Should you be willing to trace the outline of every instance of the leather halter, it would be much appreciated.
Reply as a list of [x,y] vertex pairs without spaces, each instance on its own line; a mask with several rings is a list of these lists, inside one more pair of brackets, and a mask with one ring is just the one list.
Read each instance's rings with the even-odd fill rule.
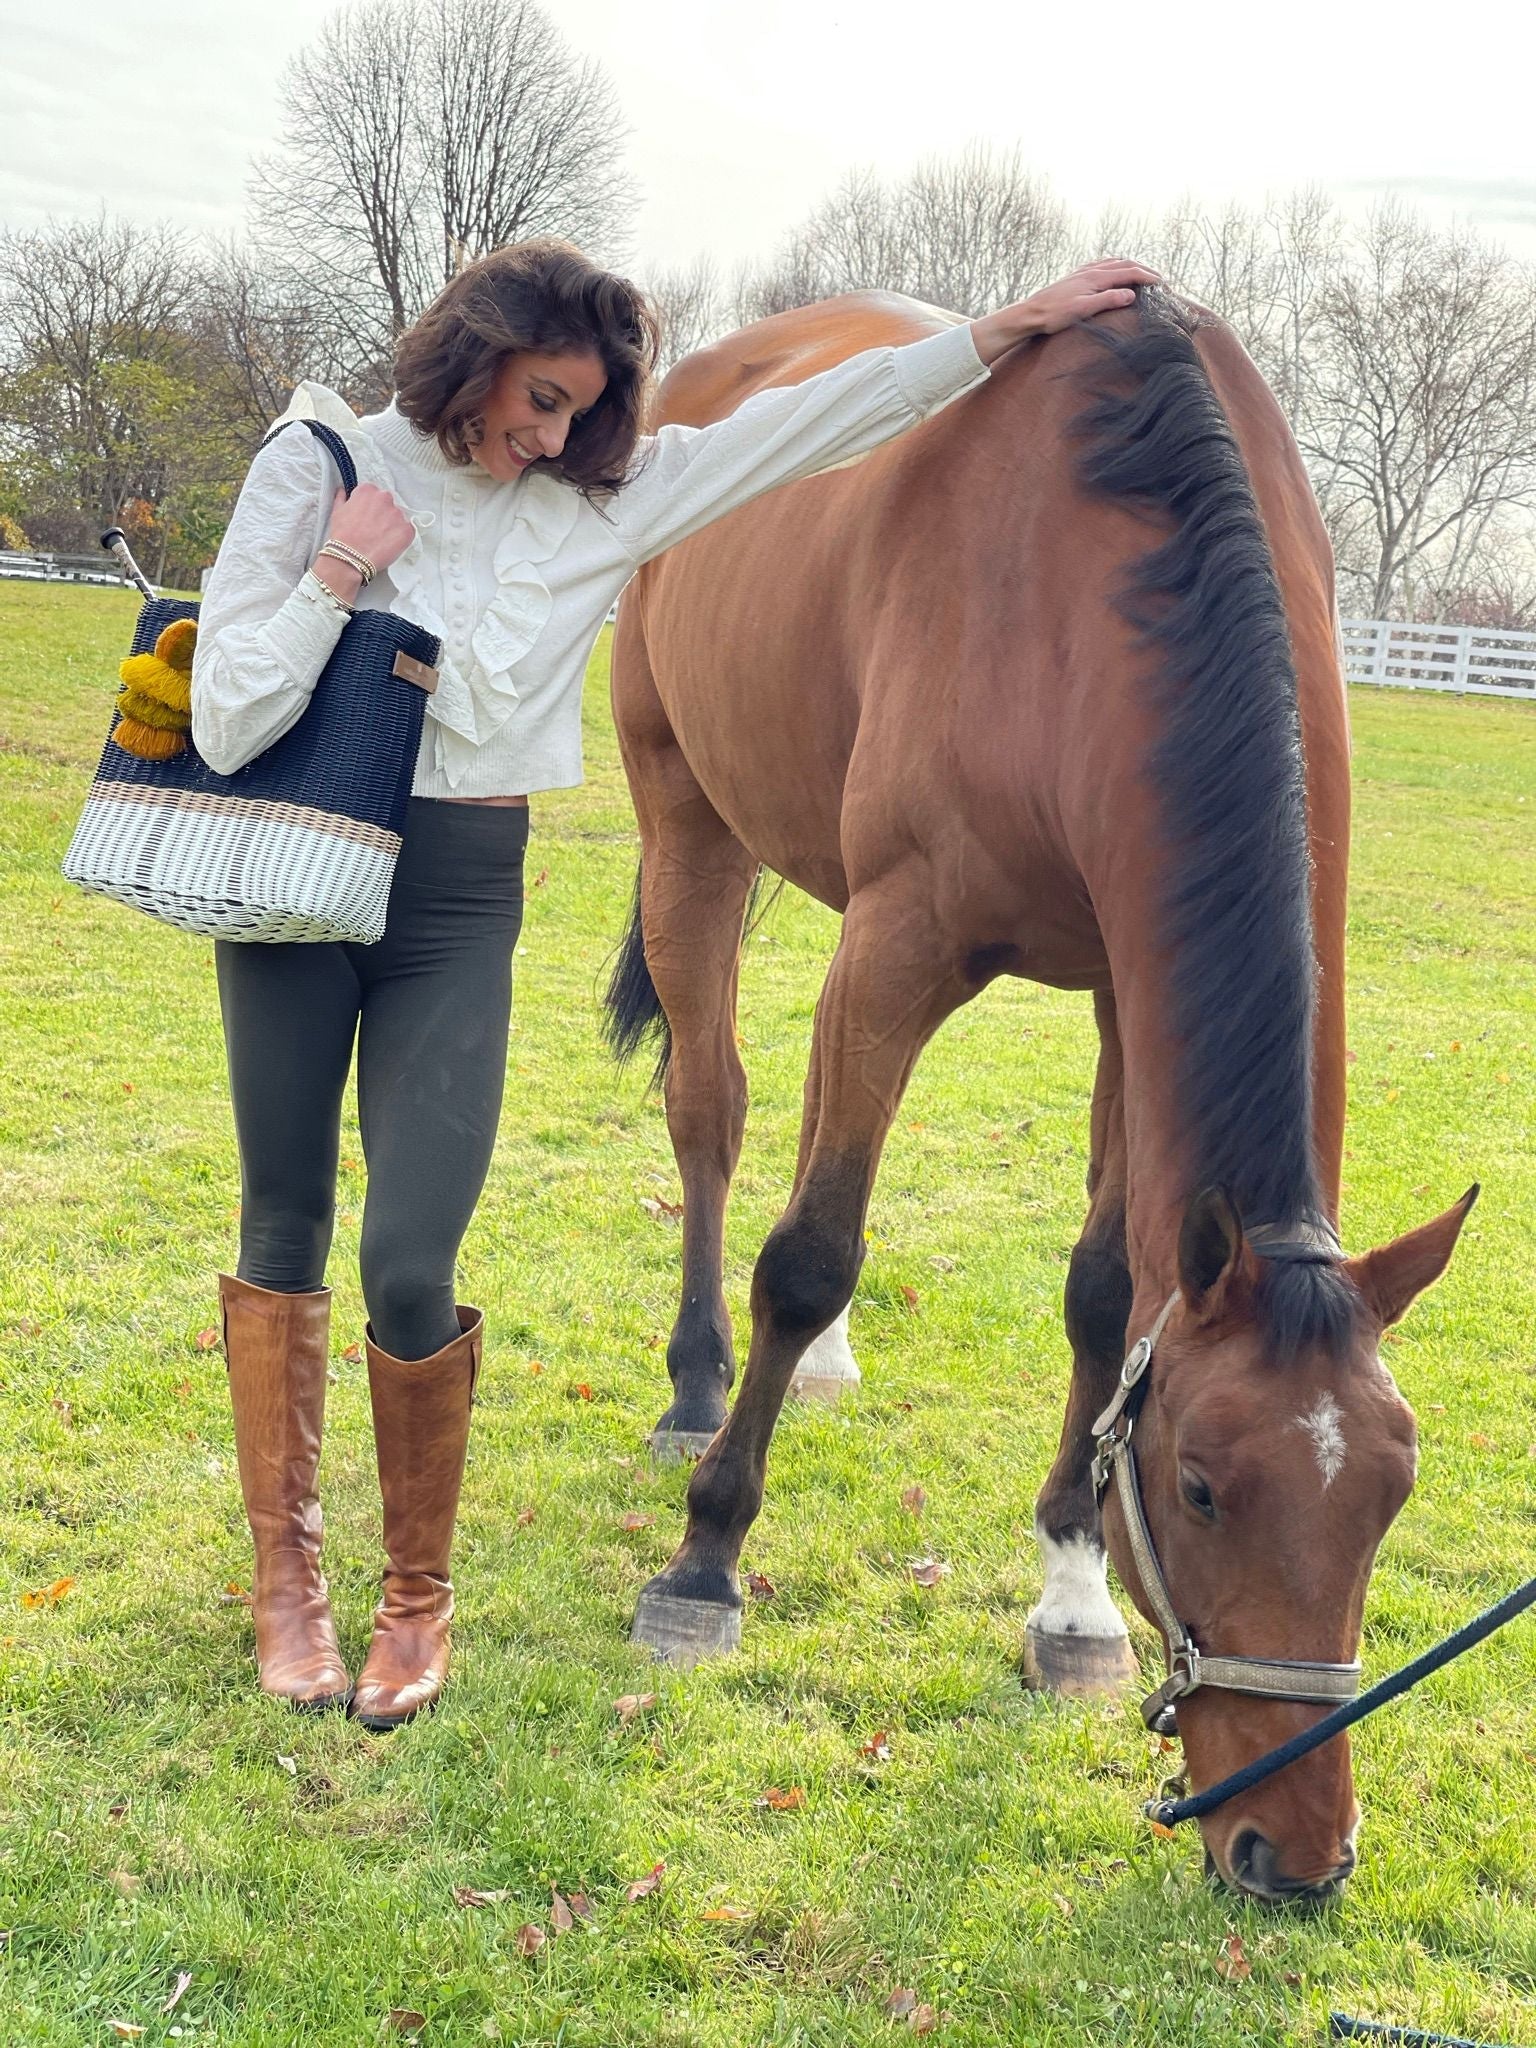
[[[1095,1500],[1100,1506],[1113,1475],[1132,1553],[1146,1596],[1165,1639],[1169,1677],[1142,1702],[1141,1713],[1148,1728],[1164,1736],[1176,1734],[1176,1702],[1204,1686],[1270,1698],[1336,1707],[1358,1695],[1361,1665],[1204,1654],[1176,1614],[1145,1517],[1132,1442],[1135,1421],[1146,1395],[1155,1350],[1180,1295],[1177,1289],[1161,1310],[1150,1332],[1137,1341],[1124,1362],[1115,1395],[1094,1423],[1095,1455],[1091,1469]],[[1333,1234],[1311,1225],[1288,1231],[1276,1226],[1259,1226],[1245,1234],[1250,1247],[1271,1258],[1326,1264],[1342,1255]]]

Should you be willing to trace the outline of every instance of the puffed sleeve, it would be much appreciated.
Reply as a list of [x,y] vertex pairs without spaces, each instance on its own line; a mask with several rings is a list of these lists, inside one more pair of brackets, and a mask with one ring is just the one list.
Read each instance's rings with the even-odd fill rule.
[[702,428],[668,425],[642,444],[637,469],[619,494],[613,513],[621,540],[638,563],[649,559],[765,491],[859,457],[935,413],[990,374],[974,346],[968,322],[913,343],[867,351],[795,385],[759,391],[725,419]]
[[279,738],[299,719],[349,617],[308,573],[334,487],[322,447],[310,432],[293,429],[276,436],[254,459],[222,543],[201,606],[192,677],[192,735],[200,755],[219,773],[234,773]]

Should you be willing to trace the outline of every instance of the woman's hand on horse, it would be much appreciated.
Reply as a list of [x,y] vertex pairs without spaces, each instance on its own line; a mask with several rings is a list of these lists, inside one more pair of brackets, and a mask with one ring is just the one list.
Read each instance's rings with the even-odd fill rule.
[[1135,286],[1160,284],[1160,274],[1139,263],[1123,259],[1102,259],[1085,266],[1027,298],[971,323],[974,343],[982,360],[990,365],[1008,349],[1033,336],[1054,333],[1101,312],[1133,303]]
[[[394,562],[415,539],[415,528],[403,507],[387,489],[361,482],[348,498],[341,490],[336,493],[327,537],[360,553],[380,572]],[[361,576],[347,564],[326,555],[315,564],[315,572],[344,602],[351,603],[361,585]]]

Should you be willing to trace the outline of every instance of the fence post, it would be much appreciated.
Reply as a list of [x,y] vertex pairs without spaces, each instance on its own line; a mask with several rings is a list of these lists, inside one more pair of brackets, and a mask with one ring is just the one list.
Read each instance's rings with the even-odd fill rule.
[[1465,626],[1454,628],[1456,634],[1455,651],[1453,659],[1452,687],[1457,694],[1465,694],[1469,672],[1471,645],[1471,629]]

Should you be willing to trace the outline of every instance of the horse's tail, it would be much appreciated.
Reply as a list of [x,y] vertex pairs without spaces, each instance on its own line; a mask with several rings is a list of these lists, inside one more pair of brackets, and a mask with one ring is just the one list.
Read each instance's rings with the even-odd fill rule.
[[649,1037],[658,1043],[658,1058],[651,1085],[665,1081],[672,1053],[671,1031],[645,956],[641,909],[641,867],[637,865],[629,918],[605,998],[605,1033],[612,1055],[621,1065],[630,1061]]
[[[604,1001],[606,1016],[605,1035],[614,1058],[622,1065],[634,1056],[648,1037],[656,1040],[659,1050],[652,1086],[664,1083],[670,1066],[672,1043],[670,1025],[656,990],[645,955],[641,911],[641,867],[637,866],[629,919]],[[744,932],[749,936],[772,906],[784,886],[780,877],[766,902],[758,908],[765,872],[761,867],[754,876],[744,915]]]

